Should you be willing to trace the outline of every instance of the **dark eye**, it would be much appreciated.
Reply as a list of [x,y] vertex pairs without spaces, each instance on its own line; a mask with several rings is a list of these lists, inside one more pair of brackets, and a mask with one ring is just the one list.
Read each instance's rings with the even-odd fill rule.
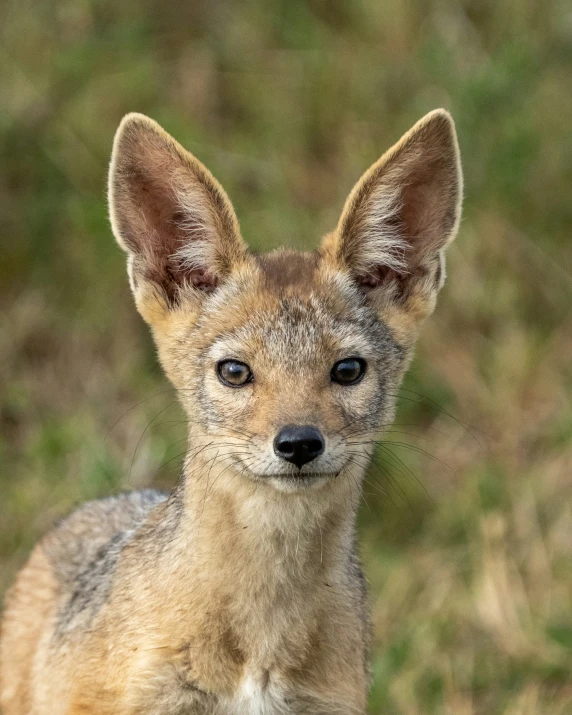
[[355,384],[361,379],[365,372],[366,368],[366,361],[361,358],[355,358],[347,358],[336,363],[331,370],[331,379],[335,382],[342,385],[351,385]]
[[220,381],[227,386],[236,387],[240,387],[248,383],[253,379],[253,375],[248,365],[242,362],[234,360],[225,360],[218,363],[217,370]]

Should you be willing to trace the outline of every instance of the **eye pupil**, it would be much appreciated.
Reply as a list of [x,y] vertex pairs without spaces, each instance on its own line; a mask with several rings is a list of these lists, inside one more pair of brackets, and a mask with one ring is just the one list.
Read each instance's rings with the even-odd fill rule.
[[334,382],[343,385],[351,385],[357,383],[361,378],[365,372],[366,366],[365,360],[358,358],[347,358],[336,363],[332,369],[331,373],[331,377]]
[[217,370],[220,381],[227,386],[236,387],[243,386],[253,379],[252,373],[248,365],[242,362],[233,360],[225,360],[218,363]]

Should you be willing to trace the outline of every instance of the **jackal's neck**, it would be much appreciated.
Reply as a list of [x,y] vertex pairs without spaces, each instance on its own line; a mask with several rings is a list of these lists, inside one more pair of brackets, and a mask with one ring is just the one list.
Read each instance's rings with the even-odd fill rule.
[[253,597],[262,611],[289,592],[293,598],[297,592],[308,592],[343,578],[354,547],[355,514],[359,498],[357,483],[341,472],[335,483],[297,493],[281,493],[270,486],[251,481],[237,470],[224,464],[217,466],[199,456],[187,462],[183,486],[177,495],[178,525],[178,546],[181,551],[181,560],[196,579],[197,572],[203,584],[208,583],[211,595],[216,593],[240,605],[243,600],[253,606]]
[[[199,673],[204,687],[214,690],[227,687],[233,677],[237,682],[248,673],[303,671],[306,657],[326,657],[320,650],[333,613],[337,627],[348,638],[362,629],[355,606],[360,600],[354,553],[355,513],[359,497],[356,482],[340,473],[339,480],[316,489],[289,495],[253,481],[227,466],[190,458],[180,487],[157,513],[145,536],[149,555],[154,559],[153,568],[145,571],[145,583],[133,580],[134,599],[141,593],[153,593],[153,604],[166,604],[161,609],[154,606],[148,620],[154,624],[150,640],[162,649],[167,639],[173,653],[185,652],[192,643],[193,674]],[[361,646],[353,644],[359,654]]]

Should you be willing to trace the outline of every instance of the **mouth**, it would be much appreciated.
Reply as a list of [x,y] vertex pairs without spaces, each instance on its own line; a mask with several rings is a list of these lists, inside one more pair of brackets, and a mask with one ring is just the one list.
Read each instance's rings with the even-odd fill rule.
[[256,475],[256,480],[271,485],[279,491],[288,492],[293,492],[320,488],[333,480],[338,476],[339,472],[301,472],[297,473],[285,473],[262,475]]
[[263,484],[269,484],[281,491],[294,491],[319,487],[337,478],[343,468],[338,465],[331,465],[329,469],[324,464],[325,469],[310,469],[310,465],[305,465],[300,468],[284,464],[282,470],[274,468],[269,469],[248,467],[242,462],[242,473],[258,483]]

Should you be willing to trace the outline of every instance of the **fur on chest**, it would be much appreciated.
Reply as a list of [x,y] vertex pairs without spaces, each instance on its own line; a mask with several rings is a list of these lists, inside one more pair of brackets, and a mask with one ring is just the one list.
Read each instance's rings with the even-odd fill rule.
[[209,692],[208,688],[187,678],[179,669],[168,666],[152,672],[147,668],[145,678],[142,671],[132,684],[130,702],[139,712],[158,713],[165,715],[285,715],[304,711],[293,709],[295,698],[290,690],[276,680],[269,671],[260,669],[245,673],[232,690],[224,692]]
[[242,681],[235,695],[221,704],[221,714],[227,715],[281,715],[292,711],[289,705],[292,699],[287,697],[284,688],[277,684],[267,670],[247,674]]

